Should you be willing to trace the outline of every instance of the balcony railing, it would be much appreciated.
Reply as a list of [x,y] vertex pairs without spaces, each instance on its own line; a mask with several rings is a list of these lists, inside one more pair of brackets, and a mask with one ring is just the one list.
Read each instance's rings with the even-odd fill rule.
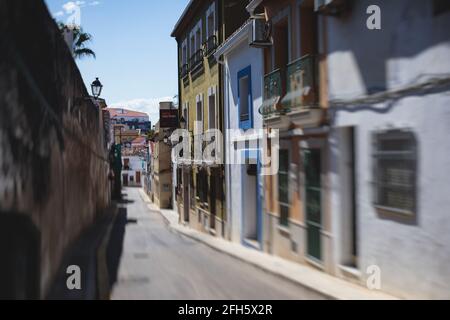
[[196,69],[203,64],[203,60],[204,56],[203,51],[204,50],[200,49],[191,56],[190,61],[191,71],[192,71]]
[[205,52],[205,56],[207,57],[211,55],[217,48],[218,44],[217,43],[217,37],[214,35],[208,38],[204,44]]
[[264,117],[268,117],[272,115],[278,114],[282,111],[279,102],[283,95],[283,70],[279,69],[267,74],[264,78],[264,101],[259,111]]
[[293,62],[287,66],[287,82],[286,86],[287,92],[281,103],[285,112],[287,113],[297,109],[318,107],[318,70],[317,57],[314,55],[307,55]]
[[188,75],[190,70],[189,69],[189,64],[185,63],[187,64],[183,64],[183,66],[181,68],[181,76],[182,78],[186,78]]

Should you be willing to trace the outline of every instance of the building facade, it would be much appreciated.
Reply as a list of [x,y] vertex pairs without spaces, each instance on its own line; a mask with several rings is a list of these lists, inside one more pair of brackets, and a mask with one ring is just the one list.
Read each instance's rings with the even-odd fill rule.
[[147,185],[147,191],[153,202],[161,209],[172,209],[174,200],[173,184],[177,182],[173,178],[174,167],[171,159],[172,153],[172,146],[169,138],[172,132],[175,128],[171,127],[178,121],[168,121],[167,117],[164,113],[165,111],[170,110],[176,111],[175,116],[177,111],[174,107],[172,102],[160,102],[160,109],[161,119],[155,126],[155,130],[154,137],[151,139],[149,147],[150,159],[150,166]]
[[[203,136],[210,130],[217,129],[223,131],[224,126],[223,109],[221,90],[222,68],[214,56],[215,49],[241,25],[245,16],[245,11],[243,3],[236,2],[225,6],[225,1],[220,0],[208,1],[193,0],[188,5],[175,27],[172,36],[177,39],[178,47],[179,79],[179,108],[180,116],[186,123],[186,128],[190,133],[190,138],[192,149],[195,141],[199,141],[202,146],[199,154],[204,151],[203,145],[207,143]],[[225,237],[227,220],[224,199],[225,185],[223,161],[206,162],[201,156],[194,160],[194,151],[190,159],[188,159],[176,170],[179,183],[177,187],[177,202],[181,220],[196,229]],[[216,143],[223,149],[222,143],[219,138]]]
[[279,165],[278,175],[267,176],[265,182],[265,212],[264,227],[265,239],[264,248],[266,252],[332,272],[332,242],[329,205],[327,146],[328,126],[326,93],[327,85],[325,73],[326,59],[324,44],[324,29],[326,18],[317,13],[314,0],[298,1],[293,0],[275,1],[252,1],[253,6],[259,3],[264,9],[270,43],[265,49],[264,60],[265,73],[264,80],[264,102],[260,110],[264,118],[264,126],[268,131],[278,131],[280,141],[278,153]]
[[131,130],[141,130],[141,132],[146,133],[150,131],[152,126],[148,114],[140,112],[125,109],[121,108],[109,108],[108,111],[110,112],[111,118],[112,123],[118,125],[124,125]]
[[366,271],[375,266],[380,269],[382,290],[404,298],[450,299],[450,274],[447,267],[450,263],[450,227],[448,193],[450,181],[443,171],[449,164],[449,141],[450,127],[447,122],[450,99],[448,88],[450,69],[450,6],[441,1],[398,1],[381,2],[382,30],[369,30],[366,26],[367,15],[363,14],[373,1],[354,1],[351,10],[344,11],[341,16],[329,18],[327,26],[327,37],[329,92],[332,127],[329,137],[330,181],[333,234],[335,239],[334,259],[338,275],[365,284],[370,275]]
[[[440,0],[357,1],[345,0],[254,0],[241,2],[245,8],[238,7],[240,23],[223,18],[232,16],[221,1],[202,3],[192,0],[173,33],[179,44],[180,82],[180,113],[193,137],[213,128],[220,128],[224,133],[224,174],[212,171],[220,165],[188,160],[178,172],[177,200],[181,221],[198,229],[218,234],[249,247],[305,265],[364,286],[374,273],[379,275],[381,290],[402,298],[449,299],[450,220],[447,213],[449,204],[446,195],[450,182],[443,172],[449,162],[449,127],[445,121],[448,117],[450,74],[449,2]],[[213,4],[218,8],[217,47],[211,51],[205,34]],[[276,174],[262,176],[262,156],[268,156],[277,163]],[[225,198],[215,199],[214,178],[225,182]],[[370,25],[370,12],[381,13],[381,29]],[[243,135],[265,129],[270,137],[262,143],[259,136]],[[208,54],[196,61],[197,44]],[[217,126],[210,126],[212,116],[218,120]],[[234,163],[236,154],[245,162]],[[226,133],[230,129],[239,131],[237,135]],[[217,217],[218,207],[222,210],[222,218]],[[272,145],[273,137],[280,143]]]
[[[253,25],[251,20],[247,20],[244,24],[221,45],[215,54],[216,58],[223,61],[224,77],[223,84],[225,131],[225,148],[226,162],[225,167],[227,216],[229,221],[228,232],[230,240],[261,250],[263,243],[262,229],[263,215],[263,179],[260,172],[260,151],[261,147],[258,134],[254,134],[263,128],[262,117],[258,110],[262,105],[263,53],[262,49],[250,46],[252,41]],[[244,133],[248,133],[248,140],[244,139]],[[241,161],[237,159],[230,159],[240,157]]]

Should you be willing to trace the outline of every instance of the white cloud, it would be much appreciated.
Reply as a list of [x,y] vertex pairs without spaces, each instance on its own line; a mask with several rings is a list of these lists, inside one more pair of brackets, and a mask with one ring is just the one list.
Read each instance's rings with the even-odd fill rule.
[[96,1],[91,1],[87,3],[86,1],[69,1],[63,4],[62,7],[63,11],[59,11],[54,14],[56,17],[60,17],[64,15],[65,14],[70,14],[81,8],[88,6],[97,6],[101,4],[101,3],[102,2],[94,0]]
[[152,125],[156,124],[159,120],[159,103],[163,101],[173,101],[173,97],[160,97],[162,98],[146,99],[136,99],[109,104],[109,108],[122,108],[135,111],[143,112],[148,114],[152,123]]
[[78,9],[79,8],[85,5],[85,1],[70,1],[66,3],[62,6],[62,7],[67,14],[71,13]]

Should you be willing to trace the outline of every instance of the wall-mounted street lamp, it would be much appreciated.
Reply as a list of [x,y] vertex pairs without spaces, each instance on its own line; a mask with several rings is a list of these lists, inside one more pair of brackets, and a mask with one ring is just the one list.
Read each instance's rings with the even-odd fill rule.
[[91,85],[92,94],[95,99],[98,99],[100,97],[103,87],[102,83],[99,80],[99,78],[96,78],[96,79]]
[[184,130],[185,128],[186,130],[186,121],[183,116],[182,116],[180,120],[180,128]]

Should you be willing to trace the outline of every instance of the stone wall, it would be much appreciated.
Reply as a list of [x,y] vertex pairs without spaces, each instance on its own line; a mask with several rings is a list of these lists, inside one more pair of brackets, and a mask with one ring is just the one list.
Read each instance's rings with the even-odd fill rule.
[[[2,234],[0,244],[2,259],[1,281],[9,281],[10,291],[2,294],[17,297],[45,298],[59,267],[65,252],[81,233],[94,222],[109,204],[108,163],[104,137],[102,114],[90,99],[79,71],[54,21],[50,15],[43,1],[15,0],[0,0],[0,229],[9,231]],[[14,234],[25,234],[25,239],[12,246],[17,240]],[[15,275],[29,283],[14,282]],[[24,231],[25,225],[34,232]],[[20,266],[26,266],[27,271],[21,270]],[[40,249],[34,253],[33,245]],[[3,262],[5,256],[12,261]]]

